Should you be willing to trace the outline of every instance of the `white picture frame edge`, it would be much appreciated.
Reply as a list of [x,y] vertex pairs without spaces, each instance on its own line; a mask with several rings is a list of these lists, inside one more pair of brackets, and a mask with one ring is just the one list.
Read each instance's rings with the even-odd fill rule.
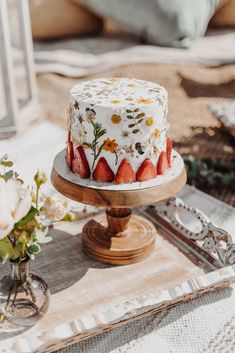
[[[36,79],[34,65],[34,60],[30,20],[28,0],[17,0],[18,10],[20,22],[20,28],[23,47],[25,53],[27,82],[29,86],[29,100],[25,106],[21,109],[19,109],[14,83],[13,70],[12,50],[9,25],[7,19],[7,5],[6,0],[0,0],[0,52],[4,90],[7,94],[5,96],[7,116],[0,121],[0,135],[3,134],[4,138],[6,133],[12,133],[23,129],[34,120],[41,113],[41,107],[37,99]],[[3,120],[7,121],[7,126],[1,124]]]

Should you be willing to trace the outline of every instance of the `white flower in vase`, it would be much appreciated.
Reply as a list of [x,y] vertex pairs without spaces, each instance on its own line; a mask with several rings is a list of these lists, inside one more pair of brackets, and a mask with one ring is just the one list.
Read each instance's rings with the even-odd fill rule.
[[58,197],[52,196],[46,198],[42,207],[42,211],[45,215],[48,218],[54,221],[59,221],[63,219],[66,215],[68,211],[68,203],[64,200]]
[[32,200],[30,190],[26,188],[18,181],[13,179],[7,180],[1,177],[0,180],[0,239],[5,238],[13,229],[15,224],[28,214],[32,204]]

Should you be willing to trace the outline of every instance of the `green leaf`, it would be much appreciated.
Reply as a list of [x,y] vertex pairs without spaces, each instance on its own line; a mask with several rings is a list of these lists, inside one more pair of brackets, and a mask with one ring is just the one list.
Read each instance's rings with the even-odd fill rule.
[[4,174],[5,179],[8,180],[12,178],[14,174],[13,170],[10,170]]
[[143,113],[138,114],[136,117],[136,119],[139,119],[145,116],[145,113],[141,112]]
[[134,134],[137,134],[140,130],[139,129],[135,129],[131,132]]
[[138,123],[138,124],[142,123],[144,119],[143,118],[139,120]]
[[187,160],[191,162],[195,162],[196,161],[194,156],[193,155],[189,155],[187,158]]
[[91,144],[86,142],[85,143],[84,141],[83,146],[85,146],[89,148],[91,148]]
[[135,127],[136,124],[134,122],[133,124],[129,124],[128,127],[131,128]]
[[225,185],[229,185],[232,180],[232,176],[228,174],[227,174],[223,175],[223,176],[221,180],[222,184]]
[[1,165],[7,167],[12,167],[13,166],[13,162],[9,161],[4,161],[4,160],[0,162]]
[[235,159],[233,159],[229,161],[228,166],[229,170],[234,171],[235,171]]
[[127,114],[128,113],[132,113],[132,110],[128,109],[126,109]]
[[34,243],[26,250],[31,254],[36,254],[40,253],[41,249],[40,245],[36,243]]
[[11,258],[14,252],[14,250],[12,246],[9,241],[6,240],[8,239],[4,239],[0,241],[0,261],[3,263],[7,262],[5,261]]
[[130,115],[127,115],[127,119],[133,119],[134,117]]
[[34,206],[31,206],[31,208],[27,215],[21,219],[17,224],[16,222],[16,226],[17,226],[21,227],[25,225],[30,221],[33,219],[34,219],[35,215],[39,212],[38,211]]
[[97,135],[98,139],[99,138],[106,134],[106,130],[101,130]]
[[137,108],[133,111],[136,112],[140,111],[139,110],[139,108]]

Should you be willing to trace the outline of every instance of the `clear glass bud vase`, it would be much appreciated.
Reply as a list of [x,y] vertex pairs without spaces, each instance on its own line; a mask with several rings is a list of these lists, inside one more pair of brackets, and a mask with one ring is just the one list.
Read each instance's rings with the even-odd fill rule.
[[0,323],[8,323],[12,325],[22,327],[20,328],[33,326],[37,321],[41,319],[47,311],[49,304],[50,294],[47,283],[38,275],[30,271],[30,262],[28,259],[23,261],[11,261],[11,269],[10,274],[3,277],[0,283]]

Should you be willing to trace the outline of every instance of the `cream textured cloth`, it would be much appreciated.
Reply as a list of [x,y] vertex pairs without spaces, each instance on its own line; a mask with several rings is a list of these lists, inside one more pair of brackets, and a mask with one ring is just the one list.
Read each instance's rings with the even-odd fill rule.
[[[57,353],[155,353],[235,353],[235,286],[208,294],[184,304],[179,305],[171,309],[145,318],[117,329],[113,330],[58,351]],[[49,175],[51,169],[53,158],[57,152],[64,147],[65,131],[49,123],[45,122],[34,126],[9,140],[0,141],[0,150],[1,154],[8,152],[10,157],[14,160],[22,175],[29,183],[32,179],[33,175],[38,168],[44,168]],[[209,216],[214,223],[224,228],[234,236],[235,209],[191,187],[186,186],[179,195],[188,203],[199,208]]]
[[215,102],[210,104],[209,107],[210,111],[214,114],[215,117],[217,117],[227,130],[235,137],[235,100],[228,100],[228,99],[221,102]]
[[190,49],[171,48],[147,45],[138,45],[132,41],[126,41],[114,40],[100,37],[95,39],[80,39],[65,41],[59,41],[52,44],[46,43],[40,43],[35,46],[35,52],[36,72],[41,73],[52,72],[71,77],[82,77],[97,74],[125,64],[136,63],[155,63],[202,64],[212,66],[233,63],[235,62],[235,31],[227,32],[216,31],[210,33],[208,36],[198,39]]

